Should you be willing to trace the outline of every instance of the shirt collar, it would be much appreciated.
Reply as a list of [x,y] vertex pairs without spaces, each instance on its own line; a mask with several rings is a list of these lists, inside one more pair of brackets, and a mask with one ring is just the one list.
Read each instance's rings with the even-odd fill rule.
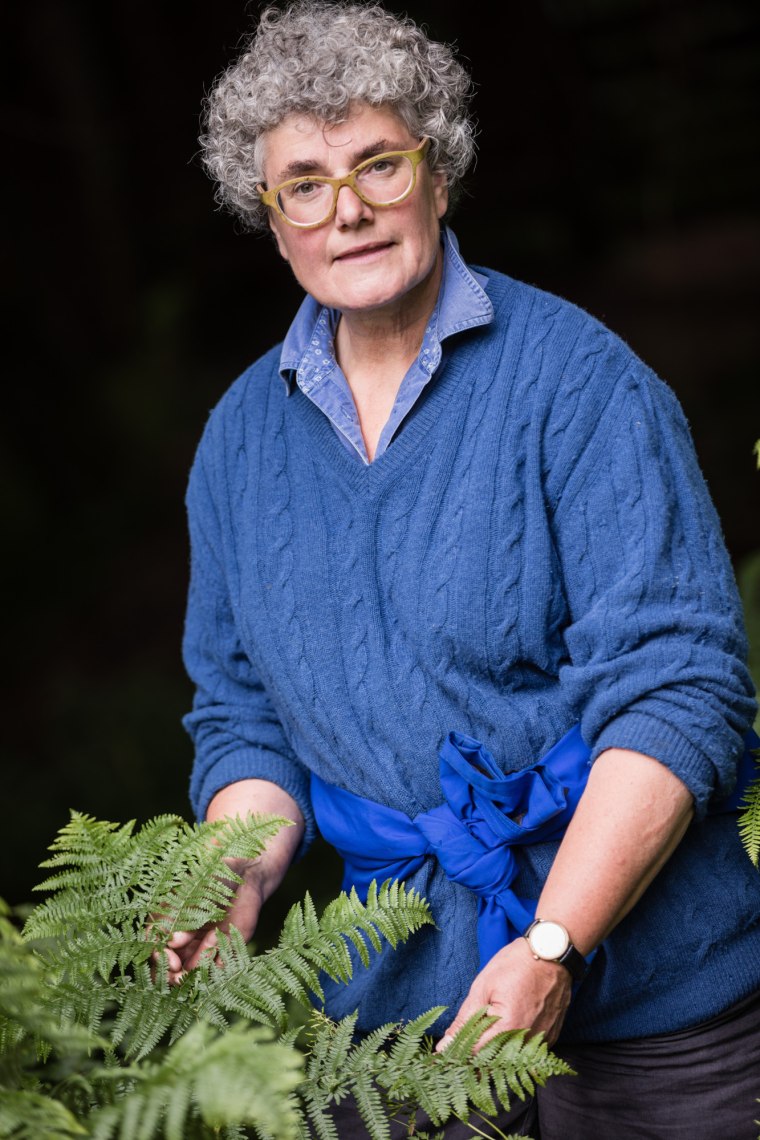
[[[439,351],[434,354],[440,361],[440,345],[447,338],[466,329],[490,323],[493,318],[493,306],[486,293],[487,277],[483,274],[469,269],[459,253],[458,242],[452,230],[445,226],[442,236],[444,251],[444,269],[440,294],[425,334],[424,343],[430,345],[431,339]],[[337,365],[334,354],[333,341],[339,318],[339,312],[319,304],[312,296],[307,294],[287,332],[281,351],[279,371],[289,395],[296,381],[306,395],[327,378]]]

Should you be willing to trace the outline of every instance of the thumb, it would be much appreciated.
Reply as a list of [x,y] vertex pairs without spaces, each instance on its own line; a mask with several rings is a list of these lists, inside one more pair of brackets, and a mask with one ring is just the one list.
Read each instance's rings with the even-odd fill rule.
[[174,949],[181,949],[188,945],[193,939],[197,937],[197,933],[193,931],[177,931],[172,936],[166,945]]

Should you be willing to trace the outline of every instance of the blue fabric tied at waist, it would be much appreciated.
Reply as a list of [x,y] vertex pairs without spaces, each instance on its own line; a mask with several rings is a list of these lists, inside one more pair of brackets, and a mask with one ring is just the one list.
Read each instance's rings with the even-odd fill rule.
[[436,857],[448,878],[472,890],[478,897],[478,942],[481,965],[525,929],[535,914],[535,901],[520,898],[510,889],[519,869],[513,847],[556,839],[563,834],[585,787],[590,753],[576,726],[557,743],[537,765],[506,776],[482,744],[470,737],[451,731],[440,749],[440,777],[445,803],[410,820],[406,814],[328,784],[312,774],[311,792],[316,821],[324,838],[336,848],[346,864],[342,889],[354,888],[365,899],[371,880],[408,879],[430,855]]
[[[535,917],[536,901],[518,897],[511,888],[519,868],[513,847],[560,839],[584,791],[590,768],[590,750],[575,725],[537,764],[506,776],[485,747],[474,738],[455,732],[449,733],[439,753],[441,787],[446,802],[411,819],[406,814],[311,777],[312,804],[320,832],[345,860],[342,890],[355,888],[362,899],[366,899],[371,880],[406,879],[421,868],[428,856],[435,856],[448,878],[470,889],[478,898],[477,934],[481,968],[500,949],[520,935]],[[721,812],[735,810],[756,770],[750,749],[760,746],[760,739],[749,734],[735,792],[714,809]]]

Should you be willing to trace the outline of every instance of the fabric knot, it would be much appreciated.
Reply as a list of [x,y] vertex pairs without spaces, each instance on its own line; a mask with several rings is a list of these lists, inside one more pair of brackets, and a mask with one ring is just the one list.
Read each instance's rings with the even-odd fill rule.
[[[478,898],[478,944],[481,967],[501,948],[521,934],[535,917],[536,901],[519,898],[511,888],[519,868],[515,848],[561,838],[578,804],[588,779],[590,751],[576,725],[537,763],[516,773],[504,774],[486,748],[476,739],[451,731],[440,750],[440,782],[446,802],[411,819],[406,814],[328,784],[312,774],[312,802],[319,830],[343,857],[345,865],[343,889],[355,888],[365,900],[371,880],[406,879],[420,869],[427,858],[434,856],[449,879],[471,890]],[[713,807],[715,812],[735,810],[755,771],[753,754],[758,739],[750,732],[739,768],[738,786],[732,796]]]

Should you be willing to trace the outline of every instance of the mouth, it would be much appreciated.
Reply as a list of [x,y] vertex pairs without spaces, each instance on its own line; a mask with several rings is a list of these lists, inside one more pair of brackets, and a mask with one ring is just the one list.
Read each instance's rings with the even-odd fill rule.
[[367,243],[335,255],[334,261],[345,262],[355,262],[363,260],[368,260],[381,254],[392,246],[393,242],[377,242]]

